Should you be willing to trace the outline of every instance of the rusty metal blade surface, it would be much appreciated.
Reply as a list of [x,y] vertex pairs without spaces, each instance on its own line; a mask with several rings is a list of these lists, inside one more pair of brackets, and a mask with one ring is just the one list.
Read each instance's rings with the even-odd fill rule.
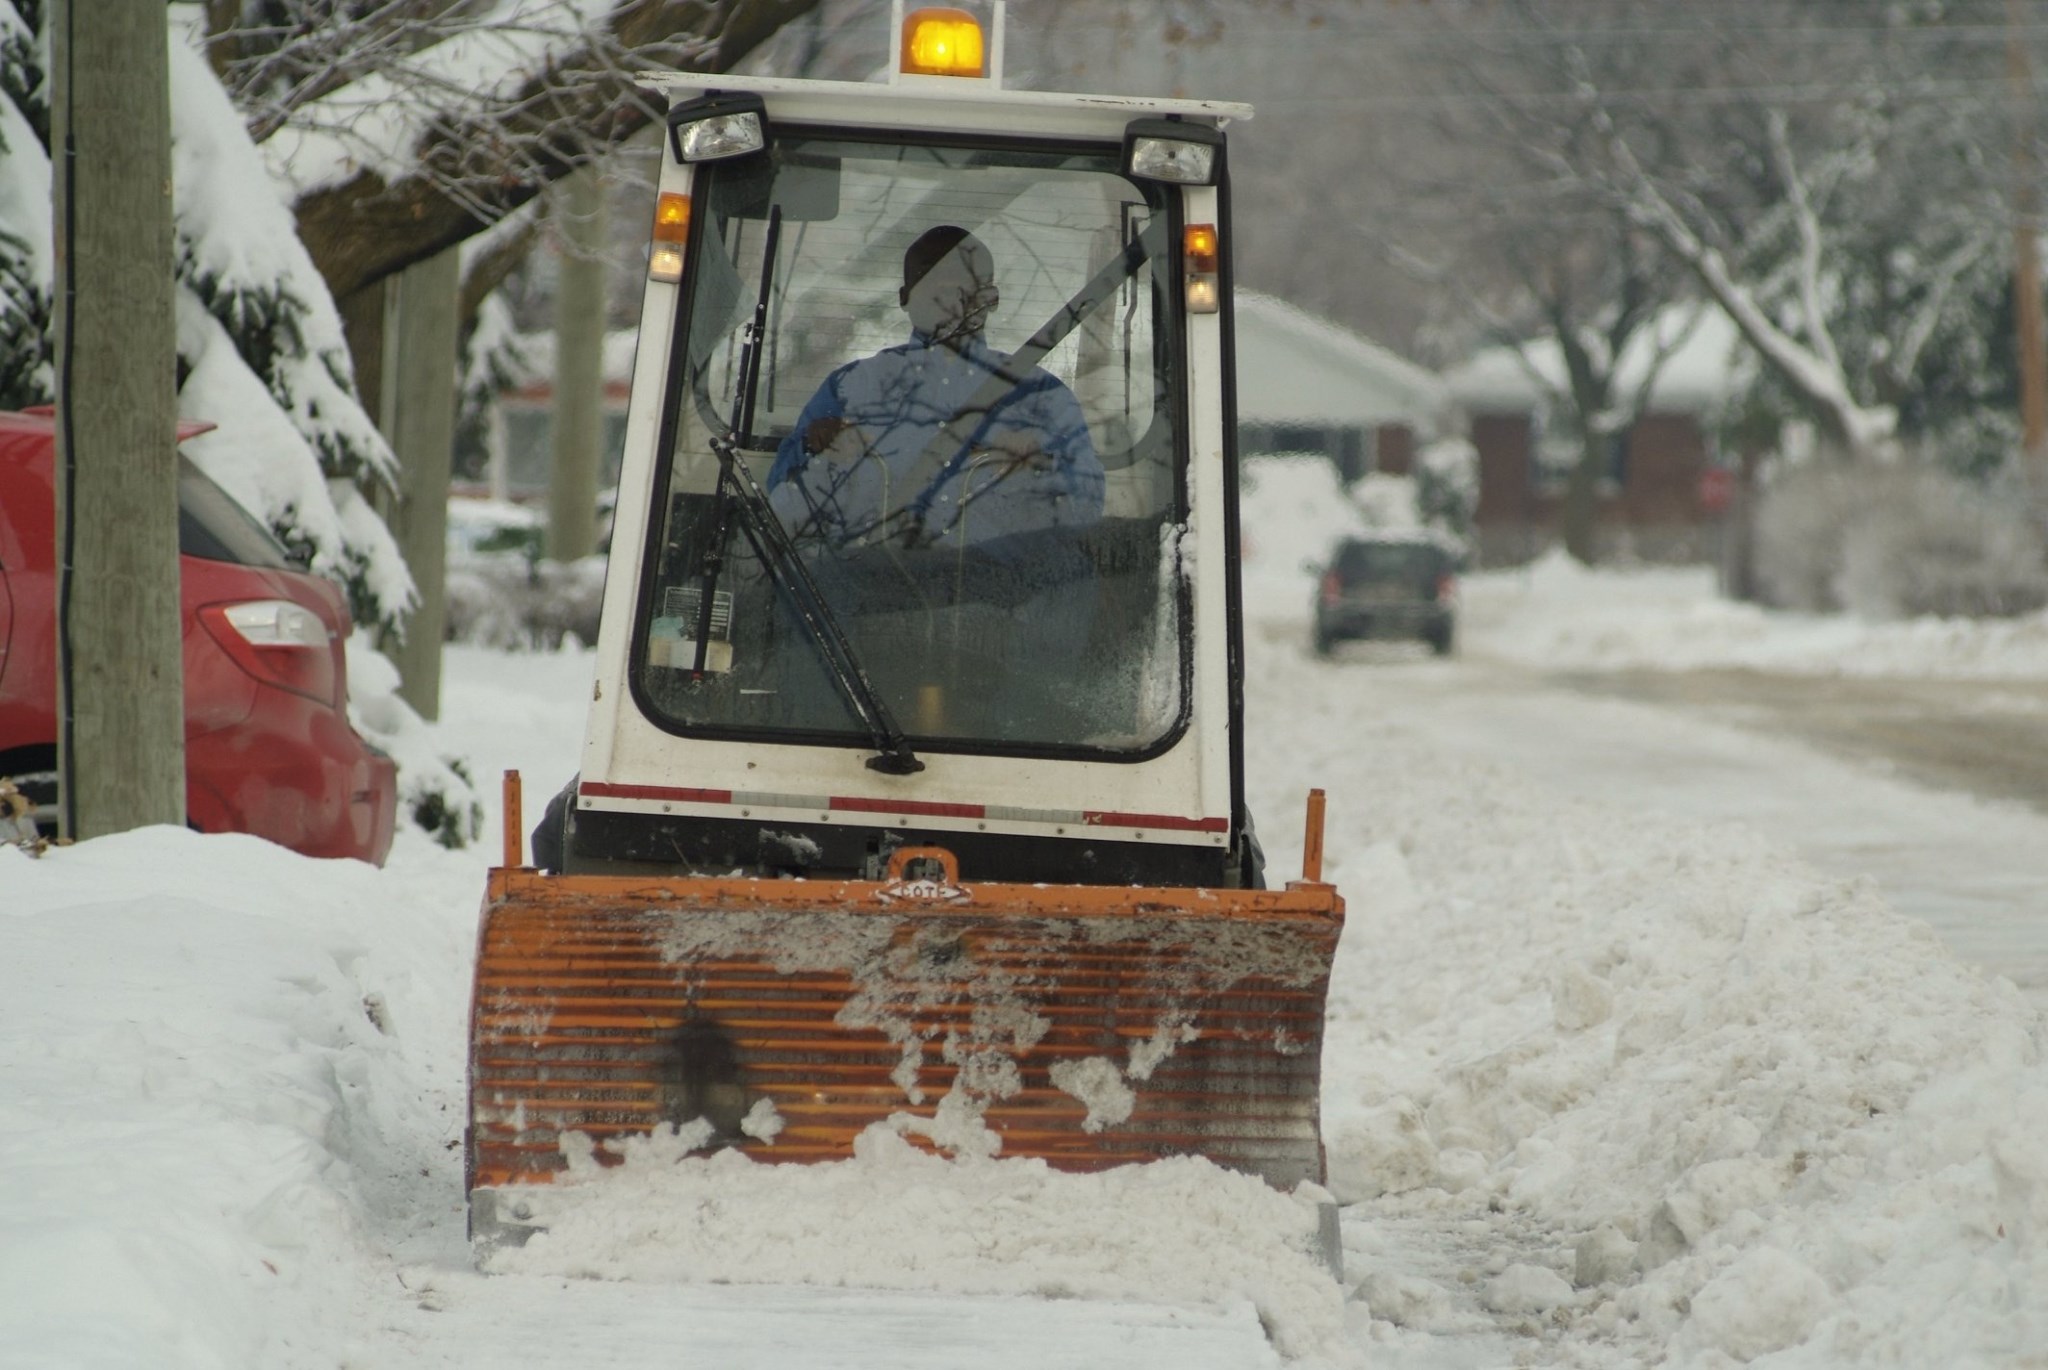
[[847,1159],[861,1130],[886,1119],[919,1134],[951,1091],[1000,1139],[1000,1152],[1079,1171],[1191,1153],[1283,1186],[1322,1176],[1318,1081],[1328,978],[1343,907],[1330,885],[1303,883],[1269,891],[888,882],[556,876],[502,868],[492,872],[483,910],[472,1008],[468,1171],[471,1189],[547,1181],[563,1168],[562,1137],[579,1132],[603,1144],[701,1117],[759,1161]]

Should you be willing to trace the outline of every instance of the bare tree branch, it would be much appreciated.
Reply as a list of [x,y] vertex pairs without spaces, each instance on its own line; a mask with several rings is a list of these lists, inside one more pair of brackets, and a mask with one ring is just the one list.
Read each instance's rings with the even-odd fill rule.
[[308,191],[295,205],[302,240],[336,296],[344,296],[469,237],[558,179],[639,131],[656,115],[635,84],[651,66],[706,72],[726,70],[786,21],[811,9],[818,0],[620,0],[603,29],[501,98],[480,100],[474,91],[449,91],[444,113],[429,123],[413,151],[417,168],[394,183],[367,167],[341,182]]
[[1798,291],[1808,342],[1821,365],[1840,375],[1842,364],[1829,327],[1827,306],[1823,298],[1823,248],[1822,231],[1790,143],[1787,120],[1782,109],[1768,109],[1765,120],[1772,162],[1778,173],[1799,243],[1797,275]]

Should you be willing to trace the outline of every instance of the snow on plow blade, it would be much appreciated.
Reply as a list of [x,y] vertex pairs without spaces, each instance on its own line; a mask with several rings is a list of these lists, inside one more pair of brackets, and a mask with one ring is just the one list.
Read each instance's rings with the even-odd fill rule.
[[[484,903],[472,1014],[468,1180],[472,1193],[549,1180],[565,1167],[564,1135],[584,1133],[601,1163],[621,1137],[706,1118],[719,1140],[764,1161],[844,1160],[866,1127],[886,1120],[908,1135],[950,1139],[948,1127],[978,1115],[1003,1156],[1040,1157],[1059,1169],[1084,1170],[1192,1153],[1285,1187],[1322,1176],[1318,1083],[1327,981],[1343,915],[1333,887],[1308,881],[1269,891],[982,884],[959,887],[950,854],[922,848],[899,853],[886,882],[551,876],[524,869],[494,869]],[[901,879],[909,859],[927,859],[936,878]]]

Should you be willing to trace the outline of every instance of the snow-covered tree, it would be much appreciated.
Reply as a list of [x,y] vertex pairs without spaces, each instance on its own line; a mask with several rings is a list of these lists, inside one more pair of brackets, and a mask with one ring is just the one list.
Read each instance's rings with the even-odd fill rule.
[[[221,428],[186,445],[188,452],[317,568],[345,584],[358,622],[393,631],[403,622],[411,583],[389,532],[365,495],[391,478],[392,453],[359,399],[336,300],[478,233],[652,117],[651,105],[631,94],[638,72],[658,64],[724,69],[814,0],[209,0],[168,6],[172,48],[174,192],[181,414],[220,420]],[[51,220],[44,0],[0,0],[0,404],[50,401]],[[464,779],[427,751],[403,747],[408,803],[447,840],[462,840],[475,829],[476,803]],[[415,734],[408,710],[380,698],[381,737]],[[367,660],[356,672],[359,690],[375,691],[378,673]]]
[[394,628],[401,620],[412,588],[396,546],[362,493],[389,482],[394,458],[355,392],[353,370],[335,305],[294,231],[293,220],[234,107],[194,46],[172,42],[174,257],[180,288],[180,407],[184,414],[223,421],[219,429],[188,444],[189,452],[317,569],[347,586],[360,622]]
[[[293,220],[238,116],[201,58],[177,33],[191,6],[174,6],[171,49],[174,247],[178,292],[180,413],[221,422],[220,430],[189,443],[188,452],[317,570],[344,584],[359,622],[396,624],[411,588],[393,543],[358,491],[388,478],[391,453],[357,400],[333,300],[294,234]],[[54,398],[49,363],[52,268],[49,131],[42,7],[36,0],[0,0],[0,259],[0,404],[48,403]]]
[[[1714,52],[1727,92],[1693,110],[1679,136],[1643,116],[1634,92],[1600,78],[1584,48],[1566,49],[1579,74],[1574,97],[1598,131],[1571,169],[1686,265],[1700,289],[1727,313],[1764,364],[1767,388],[1815,421],[1829,450],[1851,456],[1890,451],[1903,439],[1951,440],[1960,425],[1977,430],[1961,439],[1981,449],[1988,405],[2011,410],[2013,393],[1987,381],[2010,354],[2010,321],[1997,317],[2011,262],[2013,141],[2003,73],[2011,46],[2028,38],[2007,28],[2005,7],[1986,0],[1928,0],[1923,4],[1855,8],[1766,1],[1735,12],[1700,7],[1665,20]],[[1959,464],[1982,465],[1982,450]]]
[[1511,3],[1495,6],[1446,5],[1419,11],[1396,30],[1392,41],[1410,60],[1394,70],[1395,89],[1425,103],[1411,135],[1427,151],[1383,160],[1384,192],[1371,203],[1358,236],[1360,247],[1378,251],[1433,289],[1437,328],[1457,338],[1501,345],[1523,358],[1533,343],[1556,355],[1558,367],[1529,369],[1528,379],[1578,453],[1567,474],[1560,526],[1567,551],[1584,563],[1595,560],[1598,498],[1619,441],[1642,414],[1666,348],[1681,339],[1660,326],[1687,288],[1683,269],[1627,213],[1590,187],[1573,168],[1595,132],[1590,115],[1569,98],[1575,78],[1566,55],[1583,50],[1604,76],[1623,81],[1660,64],[1677,81],[1688,56],[1662,51],[1656,30],[1628,23],[1639,9],[1624,0],[1597,0],[1569,7]]
[[0,6],[0,407],[13,408],[50,402],[54,382],[51,352],[54,323],[51,294],[52,189],[47,148],[50,127],[43,52],[38,38],[40,13],[36,0],[13,0]]

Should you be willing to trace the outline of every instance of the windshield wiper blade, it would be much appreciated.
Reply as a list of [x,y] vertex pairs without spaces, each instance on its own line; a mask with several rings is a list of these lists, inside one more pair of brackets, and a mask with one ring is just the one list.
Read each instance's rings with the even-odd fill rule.
[[[737,510],[741,530],[758,558],[795,609],[800,622],[824,658],[829,675],[868,733],[878,753],[865,764],[885,774],[908,775],[925,769],[859,659],[845,631],[739,452],[751,431],[781,226],[781,207],[772,207],[766,229],[761,282],[739,369],[739,387],[725,433],[710,440],[720,465],[718,508],[714,527],[713,556],[704,569],[699,607],[697,671],[704,670],[729,515]],[[702,367],[695,383],[701,387]]]
[[741,529],[757,556],[794,607],[803,627],[823,655],[829,674],[870,735],[878,754],[867,760],[867,767],[887,774],[910,775],[925,769],[866,671],[838,619],[754,477],[738,455],[736,445],[730,438],[712,442],[721,459],[721,490],[730,490],[735,498]]

